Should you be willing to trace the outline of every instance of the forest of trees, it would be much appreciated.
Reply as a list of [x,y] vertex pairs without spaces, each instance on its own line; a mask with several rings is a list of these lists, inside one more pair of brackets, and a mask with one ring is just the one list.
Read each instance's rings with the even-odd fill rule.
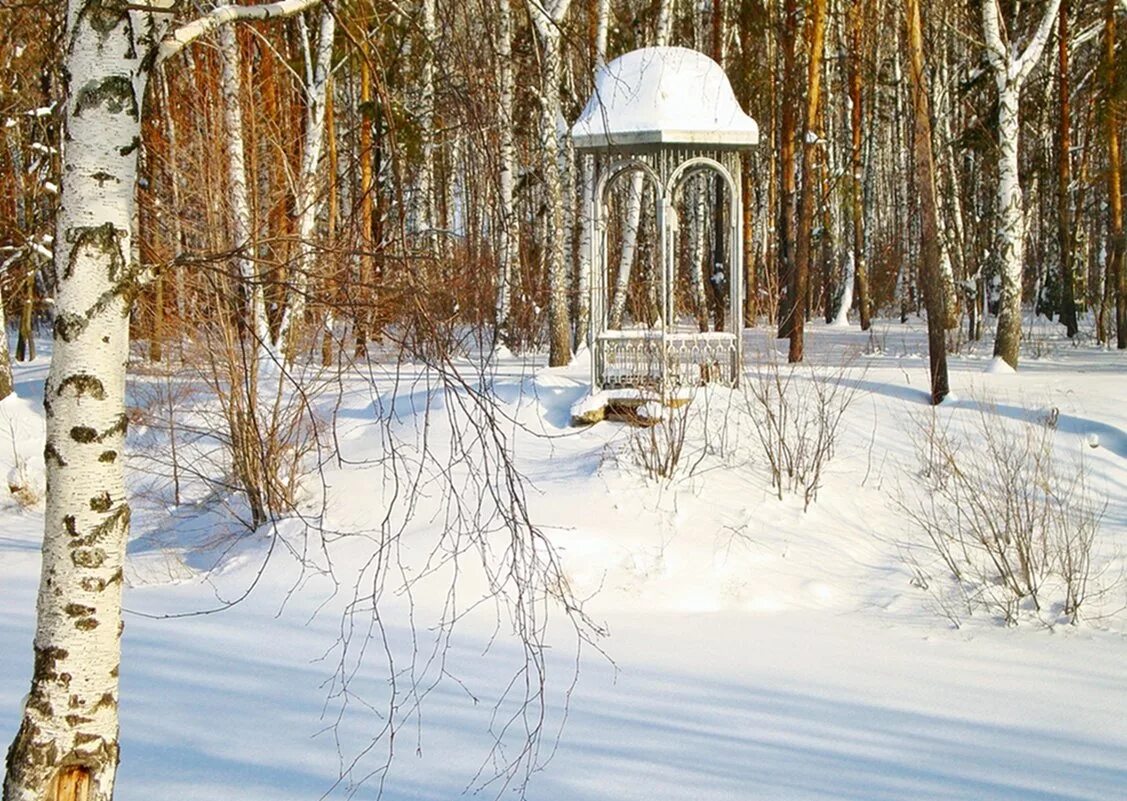
[[[677,45],[705,51],[725,68],[741,104],[761,123],[762,144],[743,166],[746,318],[790,338],[790,360],[801,361],[805,320],[853,315],[863,329],[881,315],[905,320],[928,307],[934,400],[943,398],[942,354],[996,331],[995,354],[1017,368],[1023,320],[1037,313],[1058,318],[1069,334],[1127,349],[1127,312],[1122,163],[1127,77],[1123,62],[1126,0],[715,0],[341,1],[297,0],[202,9],[169,0],[143,5],[111,0],[27,1],[0,9],[0,253],[4,318],[16,324],[15,348],[0,361],[34,359],[37,337],[54,336],[53,364],[47,387],[47,541],[85,573],[70,578],[82,600],[57,610],[57,626],[78,617],[79,639],[101,638],[107,654],[82,692],[115,707],[117,627],[98,623],[120,613],[120,551],[129,522],[120,458],[125,433],[123,365],[129,360],[184,364],[203,351],[235,375],[258,371],[261,352],[292,362],[333,364],[371,357],[390,343],[419,359],[441,358],[466,331],[514,350],[546,348],[552,365],[566,364],[586,338],[584,197],[591,167],[573,152],[566,133],[588,96],[595,67],[638,46]],[[83,719],[48,749],[37,726],[68,693],[56,685],[67,648],[37,646],[36,684],[5,784],[5,800],[29,798],[67,750],[96,741],[102,767],[116,761],[115,728]],[[640,186],[625,181],[616,191],[628,217],[614,239],[613,269],[637,279],[619,286],[613,313],[644,319],[654,250]],[[707,214],[688,220],[690,285],[707,275]],[[676,300],[686,317],[722,316],[722,303],[701,288]],[[109,793],[114,775],[101,769],[72,777]],[[255,381],[249,394],[229,405],[232,419],[254,413]],[[246,447],[242,475],[266,469]],[[261,520],[275,507],[267,496],[251,502]]]
[[[144,94],[132,255],[139,268],[131,330],[153,360],[240,294],[262,339],[332,361],[338,347],[357,355],[392,328],[426,339],[461,324],[492,327],[515,349],[551,343],[554,363],[564,362],[586,333],[580,277],[584,170],[563,136],[588,96],[595,65],[636,47],[667,43],[704,50],[723,64],[744,107],[760,122],[765,138],[745,169],[748,318],[783,326],[817,315],[832,321],[844,301],[865,328],[875,314],[915,315],[923,304],[921,175],[913,159],[914,115],[905,4],[883,0],[653,2],[384,4],[374,0],[333,4],[287,21],[225,26],[165,61]],[[1002,318],[1000,347],[1015,366],[1022,303],[1058,318],[1072,336],[1088,312],[1085,334],[1124,347],[1127,334],[1120,265],[1123,255],[1121,137],[1126,79],[1115,58],[1122,41],[1123,1],[987,2],[922,3],[922,39],[937,210],[938,258],[951,348]],[[64,20],[58,3],[9,5],[0,46],[3,61],[0,244],[6,316],[18,326],[14,358],[33,357],[35,331],[49,324],[59,283],[52,257],[58,204]],[[645,224],[618,245],[621,259],[643,261],[650,255]],[[644,296],[647,269],[628,291]],[[693,316],[698,299],[688,292],[684,311]]]

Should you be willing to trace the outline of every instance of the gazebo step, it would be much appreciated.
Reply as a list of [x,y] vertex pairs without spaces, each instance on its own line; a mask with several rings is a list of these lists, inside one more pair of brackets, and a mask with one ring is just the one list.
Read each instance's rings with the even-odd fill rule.
[[578,427],[587,426],[606,420],[626,423],[633,426],[646,427],[655,425],[662,420],[665,408],[678,408],[689,403],[692,396],[685,394],[678,394],[667,397],[664,403],[652,394],[635,389],[621,389],[619,390],[605,390],[586,396],[571,407],[571,425]]

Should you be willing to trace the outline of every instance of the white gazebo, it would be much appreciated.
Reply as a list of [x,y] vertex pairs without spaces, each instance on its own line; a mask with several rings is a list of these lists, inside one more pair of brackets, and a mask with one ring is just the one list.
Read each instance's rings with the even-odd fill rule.
[[[714,61],[698,51],[677,47],[649,47],[630,52],[604,65],[596,74],[594,92],[570,132],[577,152],[595,157],[595,181],[589,213],[594,223],[589,252],[591,325],[589,339],[592,367],[592,394],[613,390],[659,393],[662,400],[686,388],[710,381],[735,386],[739,380],[742,348],[743,304],[743,246],[741,230],[740,154],[758,143],[758,124],[741,109],[723,69]],[[660,284],[659,319],[610,329],[608,314],[608,201],[613,181],[638,170],[650,184],[656,203],[655,279]],[[677,206],[686,180],[703,172],[714,174],[726,194],[726,220],[713,220],[724,236],[722,275],[728,286],[724,329],[702,332],[680,322],[675,300],[679,261]]]

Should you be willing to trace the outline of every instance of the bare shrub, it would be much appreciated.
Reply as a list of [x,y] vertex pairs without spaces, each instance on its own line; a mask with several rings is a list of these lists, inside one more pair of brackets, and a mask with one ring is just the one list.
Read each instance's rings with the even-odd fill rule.
[[245,497],[251,514],[247,526],[252,529],[293,512],[297,504],[297,492],[307,458],[316,447],[316,424],[311,398],[316,392],[317,380],[305,374],[317,369],[308,365],[287,366],[278,354],[258,343],[248,342],[248,338],[235,336],[233,326],[218,327],[204,331],[208,347],[206,357],[199,359],[202,378],[219,402],[202,410],[208,417],[220,416],[211,426],[224,449],[231,481]]
[[846,381],[848,362],[828,373],[805,365],[783,366],[773,357],[762,362],[756,370],[747,374],[743,385],[745,400],[757,441],[768,465],[772,485],[781,501],[787,492],[802,496],[805,511],[816,498],[825,466],[833,456],[843,416],[856,396],[856,384]]
[[15,422],[4,414],[8,427],[13,462],[6,479],[9,492],[14,501],[22,508],[30,508],[38,505],[44,494],[45,489],[43,476],[41,472],[37,473],[30,468],[27,459],[21,452]]
[[630,448],[636,464],[652,479],[670,479],[674,477],[682,463],[689,423],[690,404],[675,406],[664,406],[658,401],[649,401],[644,407],[661,408],[661,419],[642,419],[630,441]]
[[943,570],[949,574],[968,614],[980,608],[998,615],[1008,624],[1016,624],[1023,609],[1039,612],[1058,610],[1074,624],[1089,594],[1093,551],[1104,510],[1088,490],[1086,466],[1078,457],[1062,469],[1055,451],[1055,428],[1044,419],[1024,422],[1014,428],[1003,423],[991,406],[982,404],[970,433],[956,433],[933,412],[920,422],[916,444],[920,467],[914,492],[900,491],[899,505],[925,540]]

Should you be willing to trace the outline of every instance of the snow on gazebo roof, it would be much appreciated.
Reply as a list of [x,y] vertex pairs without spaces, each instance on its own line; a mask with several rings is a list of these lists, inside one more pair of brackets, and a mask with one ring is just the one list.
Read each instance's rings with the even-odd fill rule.
[[740,108],[727,77],[720,65],[701,52],[681,47],[649,47],[630,52],[608,63],[596,72],[594,91],[582,113],[570,131],[577,150],[625,146],[676,144],[711,146],[727,149],[747,147],[758,143],[758,124]]

